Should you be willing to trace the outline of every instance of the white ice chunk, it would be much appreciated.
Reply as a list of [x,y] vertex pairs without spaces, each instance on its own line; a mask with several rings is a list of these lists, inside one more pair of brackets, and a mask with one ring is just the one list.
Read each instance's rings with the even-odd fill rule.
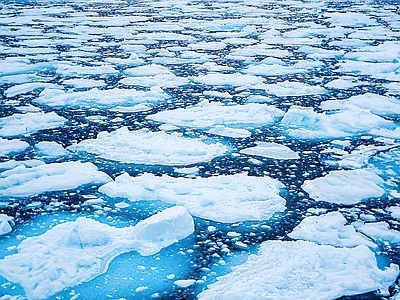
[[52,191],[74,189],[80,186],[88,184],[103,184],[108,182],[112,179],[106,174],[97,170],[97,167],[91,163],[72,162],[44,164],[30,167],[22,164],[6,171],[0,172],[0,196],[19,197],[23,197],[42,193]]
[[107,85],[103,80],[97,80],[85,78],[74,78],[72,79],[68,79],[63,81],[62,83],[63,85],[72,86],[76,88],[86,88],[103,87]]
[[263,104],[252,103],[241,105],[222,105],[221,103],[204,101],[193,107],[189,108],[181,108],[173,110],[159,112],[153,115],[150,115],[146,118],[159,122],[167,123],[173,125],[194,128],[208,128],[217,125],[231,126],[232,127],[255,126],[259,127],[273,124],[277,118],[283,117],[284,112],[274,106]]
[[12,229],[10,225],[10,221],[13,219],[7,215],[3,214],[0,214],[0,236],[7,234],[12,231]]
[[83,151],[96,154],[103,158],[126,163],[145,164],[156,165],[156,164],[173,166],[178,165],[187,165],[211,160],[216,157],[224,155],[229,149],[220,143],[206,143],[199,139],[184,138],[181,134],[177,133],[168,134],[162,131],[156,132],[152,132],[146,129],[131,131],[124,127],[112,132],[100,132],[96,139],[85,140],[76,145],[72,145],[68,149],[74,151]]
[[170,73],[168,74],[161,74],[153,76],[130,77],[124,78],[119,81],[121,83],[125,85],[131,86],[158,87],[168,88],[172,88],[188,84],[188,79],[184,77],[180,77]]
[[145,103],[145,102],[154,103],[162,101],[169,97],[159,87],[155,87],[147,91],[143,91],[131,89],[120,89],[116,88],[107,90],[100,90],[96,88],[87,91],[77,92],[64,92],[63,90],[47,89],[44,90],[37,99],[33,99],[36,103],[53,107],[61,107],[65,106],[70,107],[86,107],[90,108],[97,107],[106,107],[111,109],[119,106],[126,107],[132,107],[138,104]]
[[374,173],[372,172],[361,169],[355,170],[343,170],[331,171],[328,175],[311,180],[306,180],[302,186],[302,189],[308,193],[310,197],[317,201],[324,201],[337,204],[350,205],[358,203],[369,198],[374,198],[382,196],[386,192],[378,185],[384,183],[383,179]]
[[383,222],[372,223],[354,222],[353,224],[357,230],[376,241],[381,243],[385,242],[396,245],[400,245],[400,233],[398,230],[390,229],[388,223],[381,221]]
[[232,128],[221,125],[216,125],[216,126],[204,132],[220,136],[235,138],[245,138],[250,137],[252,133],[248,130],[239,128]]
[[333,80],[324,85],[326,88],[337,89],[343,89],[345,90],[350,89],[357,86],[365,84],[365,83],[357,81],[357,78],[353,77],[343,76],[343,77],[336,79]]
[[324,215],[308,217],[302,220],[300,224],[294,228],[292,232],[287,235],[294,239],[311,241],[318,244],[331,245],[337,247],[354,247],[360,245],[365,245],[369,247],[375,248],[378,246],[374,243],[363,234],[356,232],[355,228],[351,225],[346,225],[347,221],[340,212],[331,212]]
[[367,26],[373,26],[378,25],[377,21],[373,18],[367,15],[360,12],[348,12],[342,11],[344,12],[328,12],[323,15],[326,17],[325,21],[330,23],[332,27],[333,26],[340,26],[355,27],[355,28]]
[[390,97],[383,96],[371,93],[367,93],[365,94],[353,96],[347,99],[341,100],[331,100],[325,101],[321,103],[320,108],[326,110],[351,109],[353,105],[362,109],[370,110],[374,114],[386,116],[387,115],[400,115],[400,100]]
[[65,123],[66,119],[60,116],[53,112],[48,113],[38,112],[33,113],[16,114],[6,117],[0,119],[0,136],[7,137],[22,135],[29,135],[34,133],[40,130],[48,129],[52,129],[61,126]]
[[400,220],[400,206],[393,206],[385,209],[391,212],[391,216],[396,219]]
[[168,68],[164,66],[155,64],[147,64],[149,65],[140,66],[132,68],[124,69],[124,73],[128,75],[137,77],[140,76],[153,76],[165,74],[171,74],[171,70]]
[[276,76],[280,76],[294,74],[298,74],[305,73],[311,71],[316,68],[324,66],[323,62],[308,61],[304,61],[298,62],[292,65],[272,64],[267,63],[263,64],[263,60],[259,65],[252,65],[247,68],[243,70],[244,73],[253,75]]
[[191,44],[187,45],[193,50],[221,50],[225,48],[227,46],[226,43],[222,42],[198,42],[200,43]]
[[279,97],[292,96],[303,96],[310,95],[323,94],[327,91],[323,87],[319,86],[315,86],[297,82],[283,81],[285,82],[281,82],[273,84],[259,84],[254,88],[260,89],[264,89],[267,93],[275,95]]
[[367,133],[381,128],[394,129],[395,126],[393,122],[373,114],[368,110],[357,108],[359,107],[351,106],[346,110],[330,113],[317,113],[312,108],[295,106],[291,106],[281,121],[281,125],[288,130],[288,134],[294,137],[310,139],[315,138],[334,138],[350,136],[359,133]]
[[57,157],[64,156],[68,153],[64,148],[63,146],[55,142],[42,141],[42,142],[37,143],[35,146],[36,151],[40,154],[46,156],[53,157]]
[[262,243],[258,253],[250,255],[247,261],[241,265],[233,267],[231,273],[217,278],[217,282],[209,285],[208,289],[198,295],[199,300],[219,299],[224,300],[255,299],[313,299],[318,300],[335,299],[342,296],[360,294],[376,290],[387,291],[389,286],[395,281],[399,273],[399,268],[394,263],[384,270],[378,268],[375,255],[368,247],[361,245],[354,248],[337,248],[327,245],[319,245],[305,241],[267,241]]
[[224,86],[245,87],[250,87],[264,82],[263,78],[251,75],[245,75],[238,73],[234,73],[232,74],[210,74],[198,76],[193,78],[193,81],[197,83],[216,86]]
[[57,85],[55,84],[40,82],[32,82],[30,83],[26,83],[15,85],[5,90],[4,93],[7,97],[13,97],[17,95],[26,93],[34,91],[41,88],[57,88]]
[[0,138],[0,156],[6,156],[10,154],[19,152],[23,151],[30,146],[29,145],[27,142],[26,142],[15,139],[11,140],[5,139]]
[[253,156],[259,156],[269,158],[286,160],[291,159],[300,159],[299,155],[288,147],[277,143],[269,142],[256,142],[257,146],[247,148],[240,150],[240,153]]
[[87,282],[106,272],[111,261],[116,257],[126,252],[137,251],[144,256],[154,255],[162,249],[192,234],[194,230],[194,224],[192,218],[184,207],[172,207],[140,222],[135,226],[120,228],[113,227],[88,218],[82,217],[73,222],[63,223],[52,228],[42,235],[25,239],[18,247],[18,252],[0,260],[0,274],[8,280],[20,284],[24,289],[28,299],[45,299],[66,288]]
[[201,218],[213,220],[218,222],[229,223],[248,220],[268,220],[275,212],[284,212],[286,200],[279,196],[279,190],[284,187],[279,181],[268,177],[254,177],[244,174],[226,175],[204,178],[198,177],[193,179],[180,177],[176,178],[165,175],[160,177],[147,173],[137,177],[132,177],[127,174],[120,175],[114,181],[100,187],[99,191],[111,197],[122,197],[133,201],[158,200],[187,207],[190,213]]
[[228,92],[209,91],[204,91],[203,94],[205,96],[218,98],[227,99],[232,99],[232,95]]

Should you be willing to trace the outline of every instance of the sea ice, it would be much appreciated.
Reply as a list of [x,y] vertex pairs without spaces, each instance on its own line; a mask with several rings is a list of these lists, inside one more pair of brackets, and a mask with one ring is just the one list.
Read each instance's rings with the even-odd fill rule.
[[265,157],[268,158],[287,160],[290,159],[300,159],[299,155],[288,147],[277,143],[267,142],[256,142],[257,146],[247,148],[240,150],[240,153],[248,155]]
[[179,77],[171,73],[167,74],[160,74],[153,76],[147,76],[129,77],[121,79],[119,83],[129,86],[136,86],[153,87],[174,88],[180,86],[185,85],[189,83],[188,79],[183,77]]
[[314,86],[298,82],[283,81],[285,82],[281,82],[272,84],[259,84],[254,87],[258,89],[263,89],[269,94],[275,95],[279,97],[292,96],[303,96],[321,94],[323,94],[327,91],[323,87],[319,86]]
[[23,151],[30,146],[28,143],[20,140],[14,139],[11,140],[0,138],[0,156],[6,156],[15,153]]
[[167,165],[171,166],[186,165],[207,161],[211,161],[213,158],[224,155],[228,152],[228,147],[218,143],[206,143],[199,139],[185,138],[179,133],[174,133],[168,134],[163,131],[156,132],[152,132],[147,129],[143,129],[135,131],[130,131],[125,126],[113,132],[100,132],[96,139],[88,139],[67,148],[73,151],[93,153],[103,158],[126,163],[153,165]]
[[251,75],[245,75],[238,73],[234,73],[232,74],[210,74],[198,76],[193,78],[192,80],[197,83],[216,86],[224,86],[245,87],[251,87],[257,84],[260,84],[264,82],[263,78]]
[[147,117],[152,120],[178,126],[194,128],[209,128],[217,125],[221,125],[233,127],[256,126],[259,127],[273,124],[276,120],[284,115],[283,111],[273,106],[265,104],[252,103],[241,105],[226,105],[216,102],[203,101],[197,105],[190,108],[180,108],[172,110],[163,111]]
[[68,154],[68,151],[61,145],[55,142],[53,142],[44,141],[36,144],[35,147],[36,152],[42,156],[51,157],[57,157],[64,156]]
[[382,196],[386,193],[379,185],[384,183],[383,179],[374,173],[372,172],[361,169],[355,170],[343,170],[331,171],[328,175],[311,180],[306,180],[302,186],[302,189],[308,193],[310,197],[317,201],[323,201],[337,204],[350,205],[358,203],[369,198],[374,198]]
[[97,170],[97,167],[91,163],[72,162],[44,164],[35,165],[31,166],[23,164],[18,164],[14,167],[0,173],[0,196],[15,197],[23,197],[53,191],[73,189],[88,184],[103,184],[111,181],[111,178],[106,174]]
[[399,267],[394,264],[383,270],[378,268],[375,255],[368,247],[361,245],[354,248],[338,248],[327,245],[318,245],[314,243],[305,241],[266,241],[261,244],[258,254],[252,254],[244,264],[233,267],[231,273],[217,278],[217,282],[209,285],[207,289],[198,295],[199,300],[222,299],[220,300],[259,299],[313,299],[318,300],[335,299],[342,296],[360,294],[377,290],[387,294],[388,287],[393,284],[399,273]]
[[159,200],[172,204],[185,206],[194,216],[219,222],[228,223],[250,220],[268,220],[275,212],[282,212],[286,209],[285,204],[285,199],[279,196],[280,189],[284,187],[279,181],[268,177],[255,177],[244,174],[226,175],[204,178],[174,178],[167,175],[157,176],[146,174],[133,178],[126,173],[117,177],[114,181],[100,187],[99,191],[111,197],[126,198],[132,201]]
[[152,87],[149,91],[145,91],[130,89],[120,89],[116,88],[107,90],[100,90],[96,88],[87,91],[75,92],[66,92],[62,90],[54,89],[46,89],[33,101],[36,103],[53,107],[85,107],[89,108],[98,107],[96,108],[104,107],[112,109],[119,106],[126,107],[131,107],[143,103],[154,103],[162,101],[169,97],[164,93],[162,89],[158,87]]
[[12,231],[12,229],[10,225],[10,221],[13,219],[7,215],[3,214],[0,214],[0,236],[4,235]]
[[245,129],[237,128],[233,128],[227,127],[223,125],[215,125],[214,127],[204,132],[220,136],[235,138],[245,138],[250,137],[252,133],[249,130]]
[[395,245],[400,245],[400,232],[397,230],[389,228],[389,224],[383,221],[382,222],[370,223],[358,222],[354,222],[352,225],[360,232],[361,232],[375,241],[381,243],[387,243]]
[[46,113],[42,112],[34,112],[36,113],[16,114],[6,117],[0,119],[0,136],[6,137],[10,137],[22,135],[29,135],[34,133],[40,130],[48,129],[52,129],[63,125],[67,120],[53,112]]
[[144,256],[154,255],[164,248],[192,234],[194,230],[194,223],[192,218],[185,208],[177,206],[167,209],[140,222],[135,226],[118,228],[84,217],[79,217],[76,221],[60,224],[55,226],[40,236],[27,238],[20,243],[15,254],[9,255],[0,261],[0,275],[12,282],[19,283],[24,289],[28,299],[44,299],[49,297],[65,288],[89,281],[106,272],[111,261],[116,257],[126,252],[137,251]]
[[330,212],[324,215],[308,217],[302,220],[300,224],[294,228],[292,232],[287,235],[293,239],[310,241],[318,244],[329,245],[337,247],[355,247],[361,245],[365,245],[372,248],[376,248],[378,246],[364,235],[356,231],[352,225],[347,225],[347,221],[340,212]]

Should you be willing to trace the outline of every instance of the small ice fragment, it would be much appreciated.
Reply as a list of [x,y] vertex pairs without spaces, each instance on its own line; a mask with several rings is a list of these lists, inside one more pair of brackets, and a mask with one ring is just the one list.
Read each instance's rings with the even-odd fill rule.
[[178,280],[174,281],[174,284],[182,288],[186,288],[194,284],[197,281],[194,279],[188,279],[186,280]]

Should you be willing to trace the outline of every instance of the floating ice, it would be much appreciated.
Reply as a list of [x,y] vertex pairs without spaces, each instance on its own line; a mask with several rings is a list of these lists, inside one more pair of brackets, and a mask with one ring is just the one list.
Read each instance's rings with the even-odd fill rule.
[[62,84],[68,86],[72,86],[75,88],[86,88],[103,87],[107,85],[103,80],[98,80],[83,78],[75,78],[73,79],[69,79],[62,81]]
[[147,64],[149,65],[137,66],[139,67],[129,68],[124,70],[124,73],[130,76],[153,76],[165,74],[170,74],[172,73],[170,69],[164,66],[155,64]]
[[352,106],[345,110],[329,113],[317,113],[312,108],[295,106],[291,106],[281,121],[281,125],[287,130],[289,135],[295,137],[307,139],[324,138],[334,138],[350,136],[360,133],[374,132],[374,131],[382,128],[391,129],[395,128],[394,122],[390,121],[371,113],[369,110],[362,109]]
[[390,229],[387,222],[382,221],[382,222],[373,223],[355,222],[352,224],[356,229],[377,242],[382,243],[387,243],[395,245],[400,245],[400,233],[398,230]]
[[240,150],[240,153],[248,155],[265,157],[268,158],[287,160],[290,159],[300,159],[299,155],[288,147],[277,143],[263,142],[256,142],[257,146],[247,148]]
[[[305,73],[310,71],[318,67],[322,67],[324,64],[320,62],[311,62],[305,61],[303,62],[298,62],[292,65],[272,64],[262,64],[256,65],[252,65],[247,68],[243,70],[244,73],[253,75],[276,76]],[[287,81],[284,85],[288,85]],[[299,87],[299,85],[296,86]],[[290,83],[293,84],[295,83]]]
[[103,184],[108,182],[112,179],[106,174],[97,170],[97,167],[91,163],[72,162],[41,164],[32,166],[21,164],[0,173],[0,196],[17,197],[22,197],[39,194],[44,192],[53,191],[73,189],[88,184]]
[[53,157],[57,157],[64,156],[68,154],[68,151],[65,150],[63,146],[55,142],[48,142],[44,141],[36,144],[35,147],[36,152],[37,152],[42,156]]
[[234,73],[232,74],[210,74],[198,76],[193,78],[193,81],[202,84],[217,86],[224,86],[245,87],[251,87],[257,84],[260,84],[264,82],[263,78],[251,75],[245,75],[238,73]]
[[48,113],[38,112],[34,113],[16,114],[6,117],[0,119],[0,136],[7,137],[17,136],[22,135],[29,135],[34,133],[40,130],[48,129],[52,129],[63,125],[67,120],[53,112]]
[[330,212],[325,215],[308,217],[302,220],[300,224],[294,228],[292,232],[287,235],[294,239],[311,241],[318,244],[329,245],[337,247],[354,247],[360,245],[365,245],[369,247],[375,248],[378,246],[374,243],[363,234],[356,232],[355,228],[351,225],[346,225],[347,221],[340,212]]
[[228,99],[232,99],[232,95],[230,93],[226,92],[210,91],[206,91],[202,93],[205,96],[219,98]]
[[220,125],[235,127],[252,126],[265,126],[273,124],[277,118],[283,117],[284,112],[272,105],[252,103],[241,105],[222,105],[221,103],[204,101],[193,107],[189,108],[181,108],[167,111],[163,111],[147,117],[152,120],[178,126],[194,128],[207,128]]
[[217,278],[217,282],[209,285],[208,289],[198,295],[198,300],[213,299],[229,300],[238,299],[317,299],[322,300],[338,298],[342,296],[360,294],[377,290],[387,293],[388,288],[396,279],[399,273],[399,268],[394,263],[384,270],[378,268],[375,255],[368,247],[361,245],[354,248],[337,248],[326,245],[319,245],[305,241],[266,241],[261,244],[258,254],[252,254],[244,264],[233,267],[231,273]]
[[49,297],[65,288],[89,281],[106,272],[111,261],[116,257],[127,252],[136,251],[145,256],[154,255],[162,249],[192,234],[194,230],[194,224],[192,218],[185,208],[177,206],[167,209],[140,222],[135,226],[120,228],[113,227],[85,217],[80,217],[76,221],[64,223],[53,227],[42,235],[25,239],[18,247],[18,252],[0,260],[0,274],[9,281],[19,283],[24,289],[28,299],[44,299]]
[[152,132],[146,129],[131,131],[124,127],[112,132],[100,132],[96,139],[85,140],[76,145],[72,145],[68,149],[74,151],[83,151],[95,154],[103,158],[126,163],[145,164],[156,165],[156,164],[173,166],[180,165],[187,165],[211,160],[216,157],[221,156],[228,152],[228,148],[220,143],[206,143],[199,139],[184,138],[181,134],[177,133],[168,134],[162,131],[156,132]]
[[158,87],[154,87],[147,91],[143,91],[131,89],[120,89],[116,88],[107,90],[100,90],[96,88],[87,91],[77,92],[66,92],[62,90],[54,89],[45,89],[38,98],[34,99],[35,103],[36,103],[53,107],[87,107],[91,108],[96,107],[104,107],[112,109],[118,107],[131,107],[145,102],[154,103],[162,101],[169,97]]
[[248,220],[268,220],[275,212],[281,212],[285,210],[285,199],[279,196],[279,190],[284,187],[279,181],[268,177],[253,177],[245,174],[223,175],[213,177],[192,179],[186,178],[175,178],[165,175],[159,177],[152,174],[146,174],[133,178],[126,173],[117,177],[114,181],[100,187],[99,191],[111,197],[123,197],[132,201],[153,200],[158,200],[187,207],[191,214],[203,218],[225,223],[230,223]]
[[283,81],[285,82],[281,82],[273,84],[260,84],[256,85],[256,89],[264,89],[267,93],[275,95],[279,97],[292,96],[302,96],[319,94],[323,94],[327,91],[323,87],[319,86],[314,86],[298,82]]
[[375,19],[370,17],[365,14],[356,12],[329,12],[324,14],[326,18],[325,22],[328,22],[333,26],[337,25],[342,26],[355,27],[355,28],[367,26],[373,26],[378,25],[378,24]]
[[8,97],[13,97],[17,95],[26,93],[34,91],[43,88],[57,88],[57,85],[55,84],[40,82],[29,82],[31,83],[26,83],[15,85],[11,87],[4,91],[4,94]]
[[150,87],[157,87],[172,88],[188,84],[188,79],[183,77],[179,77],[171,73],[169,74],[161,74],[153,76],[132,77],[128,77],[120,80],[120,83],[126,85]]
[[227,45],[223,42],[198,42],[200,43],[191,44],[187,45],[193,50],[220,50],[224,49]]
[[29,147],[29,144],[26,142],[15,139],[11,140],[5,139],[0,138],[0,156],[6,156],[15,153],[20,152],[24,150]]
[[216,126],[204,132],[220,136],[235,138],[245,138],[250,137],[252,133],[249,131],[245,129],[237,128],[231,128],[221,125],[216,125]]
[[325,101],[320,104],[320,108],[326,110],[335,110],[352,109],[353,106],[368,110],[375,114],[383,116],[392,115],[400,115],[400,100],[391,97],[387,97],[375,94],[370,93],[366,93],[361,95],[353,96],[347,99],[341,100],[331,100]]
[[344,170],[332,171],[326,176],[310,180],[306,180],[302,186],[302,189],[308,193],[310,197],[317,201],[323,201],[337,204],[350,205],[358,203],[369,198],[374,198],[382,196],[386,193],[379,185],[384,183],[383,179],[374,173],[361,169],[356,170]]
[[12,218],[4,214],[0,214],[0,236],[4,235],[12,231],[12,229],[9,222],[13,219]]

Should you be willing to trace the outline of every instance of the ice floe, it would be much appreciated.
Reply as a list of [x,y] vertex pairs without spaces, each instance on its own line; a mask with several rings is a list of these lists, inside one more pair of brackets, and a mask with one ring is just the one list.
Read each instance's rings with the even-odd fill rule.
[[6,117],[0,119],[0,136],[5,137],[10,137],[24,135],[29,135],[41,130],[48,129],[52,129],[63,125],[66,121],[66,119],[58,115],[54,112],[45,113],[43,112],[35,112],[33,113],[19,114],[17,113],[10,116]]
[[253,156],[257,156],[269,158],[286,160],[291,159],[300,159],[299,155],[288,147],[281,144],[269,142],[256,142],[257,146],[247,148],[240,150],[240,153]]
[[298,82],[283,81],[285,82],[281,82],[273,84],[260,84],[256,85],[256,89],[263,89],[269,94],[275,95],[279,97],[292,96],[302,96],[320,94],[324,94],[326,91],[324,87],[318,86],[310,85]]
[[99,108],[102,107],[113,109],[117,107],[132,107],[138,104],[144,103],[148,103],[150,104],[159,102],[164,100],[169,97],[167,96],[160,87],[153,87],[149,90],[145,91],[130,89],[118,89],[118,88],[106,90],[102,90],[94,88],[87,91],[75,92],[67,92],[57,89],[46,89],[41,93],[39,97],[34,100],[37,104],[45,105],[53,107],[86,107],[90,108],[95,107]]
[[36,144],[34,147],[37,153],[42,156],[49,157],[59,157],[64,156],[68,154],[68,151],[61,145],[55,142],[48,142],[44,141]]
[[217,86],[224,86],[245,87],[251,87],[257,84],[263,83],[264,79],[263,78],[251,75],[246,75],[238,73],[234,73],[232,74],[210,74],[198,76],[193,78],[193,81],[202,84]]
[[302,186],[302,189],[308,193],[310,197],[317,201],[323,201],[337,204],[348,205],[355,204],[367,199],[380,197],[384,195],[385,193],[384,189],[379,186],[384,183],[383,179],[374,173],[363,169],[357,169],[355,170],[342,170],[332,171],[325,176],[310,180],[306,180]]
[[369,247],[376,248],[376,244],[364,235],[356,231],[352,225],[347,224],[347,221],[340,212],[332,212],[319,216],[311,216],[303,219],[299,225],[294,228],[292,232],[287,235],[290,237],[299,240],[305,240],[324,245],[329,245],[337,247],[355,247],[359,245],[365,245]]
[[12,227],[10,225],[10,221],[13,219],[7,215],[3,214],[0,214],[0,236],[10,233],[12,231]]
[[204,132],[220,136],[235,138],[245,138],[250,137],[252,133],[248,130],[246,129],[236,128],[232,128],[222,125],[215,125],[214,127]]
[[198,299],[269,299],[335,299],[342,296],[360,294],[380,289],[383,294],[388,294],[388,288],[396,279],[399,273],[399,266],[392,264],[384,270],[378,268],[375,254],[367,247],[363,245],[352,248],[338,248],[327,245],[318,245],[314,243],[305,241],[267,241],[262,243],[257,254],[250,255],[247,261],[241,265],[233,267],[231,273],[217,278],[217,282],[209,285],[208,289],[198,294]]
[[130,131],[125,127],[112,132],[100,132],[96,139],[85,140],[75,145],[68,147],[69,150],[74,151],[92,153],[106,159],[127,163],[157,165],[167,165],[171,166],[184,165],[188,165],[201,162],[210,161],[214,158],[226,154],[229,149],[220,143],[206,143],[200,139],[188,138],[184,137],[179,133],[174,133],[168,134],[163,131],[156,132],[152,132],[147,129],[143,129],[134,131]]
[[11,140],[0,138],[0,156],[7,156],[7,155],[23,151],[30,146],[28,143],[17,139],[13,139]]
[[144,220],[133,226],[118,228],[84,217],[79,217],[76,221],[63,223],[55,226],[43,234],[36,237],[31,237],[24,240],[18,245],[17,252],[0,260],[0,274],[9,281],[19,283],[24,289],[28,299],[45,299],[68,287],[89,281],[107,271],[110,262],[116,257],[127,252],[136,251],[145,256],[154,255],[162,249],[192,234],[194,230],[194,224],[192,218],[185,208],[177,206],[167,209]]
[[192,215],[203,218],[225,223],[231,223],[249,220],[268,220],[275,212],[284,212],[286,201],[279,194],[280,189],[284,187],[279,181],[268,177],[255,177],[244,174],[224,175],[205,178],[175,178],[167,175],[157,176],[150,174],[145,174],[135,177],[124,174],[117,177],[114,181],[100,187],[99,191],[111,197],[119,197],[126,198],[132,201],[159,200],[172,204],[186,206]]
[[207,128],[219,125],[234,127],[255,126],[263,126],[272,125],[276,120],[284,115],[283,111],[271,105],[264,104],[252,103],[241,105],[222,105],[221,103],[204,101],[193,107],[187,108],[181,108],[167,111],[163,111],[147,117],[152,120],[178,126],[194,128]]
[[383,222],[369,223],[359,222],[355,222],[352,224],[357,230],[375,241],[379,243],[387,243],[395,245],[400,245],[400,231],[390,228],[387,222],[381,221]]
[[[112,180],[105,172],[97,171],[97,167],[91,163],[84,163],[71,161],[71,162],[45,164],[41,163],[31,166],[21,163],[7,170],[0,173],[0,196],[17,197],[22,197],[39,194],[44,192],[74,189],[80,186],[91,184],[103,184]],[[0,169],[3,167],[0,164]]]

